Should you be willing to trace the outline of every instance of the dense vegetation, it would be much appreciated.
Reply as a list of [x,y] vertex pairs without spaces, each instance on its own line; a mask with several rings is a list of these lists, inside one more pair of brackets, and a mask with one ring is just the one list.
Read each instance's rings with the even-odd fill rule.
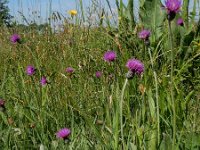
[[9,9],[7,5],[5,5],[9,2],[6,0],[0,0],[0,26],[7,25],[5,26],[9,26],[13,23],[11,23],[11,19],[14,17],[9,14]]
[[[200,143],[200,62],[200,21],[196,9],[198,2],[194,0],[192,13],[189,13],[189,0],[184,0],[181,11],[177,11],[174,16],[168,13],[166,4],[162,8],[160,0],[140,0],[139,18],[135,18],[133,0],[129,0],[127,7],[122,1],[116,1],[118,16],[114,16],[111,8],[112,20],[103,8],[94,24],[83,25],[82,21],[88,21],[80,0],[80,12],[72,11],[68,18],[55,12],[51,21],[64,20],[63,28],[58,31],[52,30],[49,25],[40,26],[34,25],[17,25],[10,28],[4,27],[0,28],[0,100],[0,148],[5,149],[120,149],[164,149],[168,150],[175,149],[200,149]],[[127,61],[133,58],[140,60],[144,65],[144,70],[141,74],[132,72],[134,77],[127,79],[128,68]],[[56,137],[56,132],[63,128],[68,128],[72,133],[64,140]],[[106,61],[104,54],[111,50],[116,53],[117,57],[110,61]],[[150,32],[149,37],[143,37],[140,32],[145,30]],[[181,18],[183,22],[177,22]],[[46,79],[41,81],[42,76]],[[168,0],[172,2],[178,0]],[[109,1],[106,2],[110,6]]]

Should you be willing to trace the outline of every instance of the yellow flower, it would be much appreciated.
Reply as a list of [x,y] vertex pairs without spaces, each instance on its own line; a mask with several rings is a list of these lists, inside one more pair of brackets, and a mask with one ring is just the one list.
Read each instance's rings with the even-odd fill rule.
[[101,19],[104,19],[105,18],[104,14],[102,17],[101,15]]
[[71,16],[76,16],[77,14],[77,10],[70,10],[69,13]]

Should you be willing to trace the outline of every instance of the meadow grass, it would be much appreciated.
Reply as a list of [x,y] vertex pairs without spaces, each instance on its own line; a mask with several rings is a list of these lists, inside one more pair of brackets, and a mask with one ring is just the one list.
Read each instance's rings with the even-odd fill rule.
[[[176,21],[179,15],[171,23],[171,35],[174,39],[169,40],[169,33],[167,20],[162,18],[167,14],[162,14],[156,5],[151,14],[153,19],[149,22],[143,18],[150,17],[148,13],[144,15],[139,23],[135,22],[129,23],[134,19],[126,17],[127,11],[120,10],[119,26],[104,26],[100,23],[96,26],[83,26],[79,24],[80,18],[73,17],[76,23],[69,23],[65,17],[65,22],[61,32],[52,32],[51,28],[46,28],[40,32],[35,28],[25,29],[18,26],[10,28],[0,28],[0,89],[0,98],[5,99],[5,110],[0,112],[0,149],[119,149],[164,149],[168,150],[175,149],[200,149],[200,118],[199,114],[200,90],[200,24],[196,21],[191,21],[188,26],[177,26]],[[146,67],[142,75],[135,74],[131,80],[126,78],[128,70],[126,66],[127,61],[132,58],[139,59]],[[151,29],[150,44],[145,44],[144,40],[138,39],[138,33],[144,28]],[[57,138],[55,133],[62,128],[69,128],[71,133],[67,140]],[[116,60],[112,62],[107,62],[103,59],[104,55],[109,49],[115,51],[117,56]],[[21,42],[13,44],[9,39],[14,32],[21,36]],[[26,68],[29,64],[37,68],[33,76],[27,75]],[[48,82],[44,87],[39,82],[44,75]],[[71,74],[66,72],[66,67],[73,67],[75,71]],[[95,73],[100,70],[103,75],[97,78]],[[149,7],[147,1],[141,10]],[[108,17],[103,20],[108,22]],[[124,7],[120,2],[120,8]],[[161,15],[156,18],[159,12]]]

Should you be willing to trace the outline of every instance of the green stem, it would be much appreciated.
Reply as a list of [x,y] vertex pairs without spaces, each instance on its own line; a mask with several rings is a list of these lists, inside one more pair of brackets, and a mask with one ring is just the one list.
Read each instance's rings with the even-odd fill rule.
[[158,146],[160,143],[160,120],[159,116],[160,118],[159,107],[159,101],[158,86],[157,73],[155,71],[153,63],[153,59],[151,54],[151,50],[149,47],[148,50],[149,54],[152,67],[153,71],[154,78],[155,82],[156,94],[156,102],[157,108],[156,106],[157,114],[157,132],[158,142]]
[[169,31],[169,35],[171,50],[171,76],[170,74],[171,80],[171,99],[172,103],[173,115],[173,142],[172,149],[176,148],[175,147],[175,139],[176,141],[175,137],[176,133],[175,135],[176,131],[176,112],[175,107],[174,96],[174,92],[173,79],[174,63],[174,58],[173,43],[172,32],[171,27],[171,23],[168,19]]
[[123,102],[125,89],[128,82],[128,81],[127,77],[126,79],[123,86],[122,91],[120,103],[120,119],[121,131],[121,135],[123,148],[125,148],[124,145],[124,141],[123,126]]
[[24,46],[28,49],[32,56],[35,62],[35,63],[37,66],[40,76],[41,76],[41,72],[39,68],[40,68],[38,56],[37,58],[36,56],[31,49],[32,48],[30,48],[26,45]]

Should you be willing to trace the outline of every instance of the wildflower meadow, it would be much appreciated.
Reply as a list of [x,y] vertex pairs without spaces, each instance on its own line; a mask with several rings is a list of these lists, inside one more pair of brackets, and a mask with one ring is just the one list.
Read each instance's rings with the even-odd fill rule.
[[90,0],[90,5],[86,7],[86,0],[75,0],[76,7],[63,13],[56,11],[49,12],[49,18],[42,24],[37,23],[37,14],[27,19],[25,14],[19,12],[24,22],[19,22],[16,18],[12,18],[9,24],[5,21],[0,28],[0,150],[30,150],[34,149],[45,150],[102,150],[143,150],[196,150],[200,149],[200,25],[200,0],[138,0],[136,5],[134,0],[118,0],[114,1],[104,0]]

